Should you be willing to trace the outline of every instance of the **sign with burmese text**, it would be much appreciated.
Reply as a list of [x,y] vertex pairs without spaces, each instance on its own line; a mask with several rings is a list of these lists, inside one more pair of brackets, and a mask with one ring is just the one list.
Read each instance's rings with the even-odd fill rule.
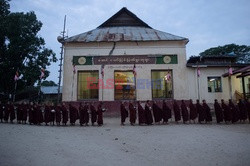
[[78,65],[98,65],[105,64],[103,65],[116,64],[177,64],[178,62],[178,60],[177,55],[159,55],[155,56],[139,55],[134,56],[130,55],[125,55],[127,56],[74,56],[73,59],[73,64]]

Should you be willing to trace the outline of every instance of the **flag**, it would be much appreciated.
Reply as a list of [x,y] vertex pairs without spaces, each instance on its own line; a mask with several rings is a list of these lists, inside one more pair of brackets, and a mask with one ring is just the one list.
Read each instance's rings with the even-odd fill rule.
[[171,74],[169,72],[165,77],[166,81],[169,81],[167,82],[171,81]]
[[44,71],[45,73],[45,71],[42,67],[41,72],[40,79],[42,79],[45,75]]
[[101,73],[103,79],[104,76],[104,65],[102,65],[101,68]]
[[199,66],[197,69],[197,76],[200,77],[201,73]]
[[230,65],[229,70],[229,76],[233,75],[232,67]]
[[134,63],[133,72],[135,78],[136,76],[137,73],[136,72],[136,65]]
[[76,69],[74,63],[73,65],[73,74],[77,73],[76,72]]
[[17,70],[16,73],[14,77],[15,82],[16,81],[19,80],[19,74]]

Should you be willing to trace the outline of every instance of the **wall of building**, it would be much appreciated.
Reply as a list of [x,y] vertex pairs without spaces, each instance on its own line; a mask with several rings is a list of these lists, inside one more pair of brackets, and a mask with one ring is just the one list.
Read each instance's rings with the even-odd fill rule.
[[[177,54],[178,60],[178,64],[146,64],[140,64],[136,65],[137,73],[137,79],[146,79],[151,80],[151,70],[166,70],[170,69],[173,71],[174,97],[176,99],[181,99],[189,97],[189,89],[186,88],[187,83],[186,64],[186,52],[185,43],[182,41],[167,41],[161,42],[117,42],[112,55],[119,55],[123,56],[128,55],[146,55],[169,54]],[[70,44],[65,45],[65,52],[63,74],[63,101],[77,101],[77,74],[73,75],[72,66],[72,62],[73,56],[107,56],[112,48],[113,47],[113,43],[102,42],[104,43],[100,43]],[[114,79],[114,70],[132,70],[134,65],[124,65],[105,65],[104,72],[105,73],[104,80],[105,83],[107,79]],[[114,101],[114,89],[99,89],[99,100],[102,100],[102,95],[105,101]],[[137,89],[137,100],[152,100],[152,94],[151,89]],[[101,70],[101,65],[79,65],[75,67],[77,71],[86,70]],[[101,75],[98,76],[101,78]]]
[[[200,99],[206,99],[208,103],[213,103],[215,99],[221,100],[222,99],[228,100],[230,97],[229,84],[228,77],[224,78],[220,76],[228,71],[228,67],[211,67],[201,68],[201,75],[198,81],[197,74],[197,68],[186,67],[186,50],[185,43],[181,41],[175,41],[169,42],[122,42],[116,43],[116,45],[112,55],[119,55],[123,56],[130,55],[146,55],[169,54],[177,54],[178,58],[178,64],[136,64],[137,75],[137,79],[146,79],[151,80],[151,70],[173,70],[173,91],[174,99],[180,100],[182,99],[186,100],[191,99],[195,100],[198,99],[198,82],[199,82],[200,87],[199,89]],[[102,43],[87,43],[65,44],[65,52],[63,74],[63,101],[77,101],[77,74],[73,74],[72,62],[73,56],[108,56],[109,53],[113,46],[113,43],[104,42]],[[114,70],[133,70],[134,65],[123,64],[125,65],[105,65],[104,72],[104,83],[108,79],[114,79]],[[221,77],[222,85],[222,92],[218,92],[214,93],[208,92],[208,88],[207,77],[211,77],[216,76]],[[110,101],[114,101],[114,89],[99,89],[99,100]],[[137,89],[136,94],[138,100],[152,100],[152,92],[151,88]],[[233,99],[235,99],[235,91],[237,90],[241,93],[241,86],[240,81],[241,80],[232,75],[232,91]],[[101,65],[76,65],[76,71],[89,70],[94,70],[101,71]],[[99,71],[99,79],[101,75]]]

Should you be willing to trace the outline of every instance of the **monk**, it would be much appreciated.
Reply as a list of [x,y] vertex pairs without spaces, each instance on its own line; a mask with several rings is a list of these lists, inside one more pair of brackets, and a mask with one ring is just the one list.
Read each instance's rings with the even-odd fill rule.
[[27,118],[29,107],[29,105],[25,102],[24,101],[22,108],[23,106],[23,111],[22,116],[23,114],[22,119],[22,123],[25,124],[26,124]]
[[200,124],[205,121],[206,117],[206,113],[204,109],[200,103],[199,100],[196,100],[196,107],[198,114],[198,121]]
[[152,104],[153,110],[153,114],[155,123],[161,124],[160,123],[162,119],[162,112],[161,107],[160,109],[156,103],[156,101],[153,101],[153,106]]
[[206,123],[211,123],[212,121],[211,109],[210,108],[206,102],[206,100],[203,100],[203,108],[205,111],[205,115],[206,113],[205,118]]
[[37,125],[38,123],[38,113],[40,108],[39,107],[38,103],[35,103],[33,107],[34,111],[33,109],[33,124]]
[[12,124],[15,119],[16,119],[15,108],[14,104],[11,102],[9,105],[10,117],[10,121]]
[[32,102],[30,102],[29,107],[28,116],[29,114],[29,124],[32,125],[34,120],[34,107]]
[[62,122],[64,126],[66,126],[68,121],[68,109],[66,107],[65,103],[62,103],[62,108],[61,106],[62,112]]
[[22,111],[21,108],[21,103],[17,103],[19,104],[16,104],[16,108],[17,122],[19,124],[21,124],[22,114],[21,116]]
[[196,122],[195,121],[197,117],[197,110],[194,104],[193,105],[193,101],[190,99],[189,103],[189,107],[190,113],[189,112],[190,118],[189,117],[190,121],[191,124],[191,119],[195,125]]
[[241,122],[245,123],[245,122],[247,119],[247,113],[245,104],[240,98],[239,100],[238,106],[239,110],[239,114],[240,116],[239,115],[240,121]]
[[39,104],[38,108],[37,112],[38,110],[37,115],[37,121],[38,125],[40,125],[44,122],[43,113],[44,109],[44,105]]
[[223,112],[221,107],[220,104],[219,104],[217,99],[215,99],[214,102],[214,107],[216,118],[217,123],[220,124],[222,121],[223,123]]
[[131,125],[134,126],[136,121],[136,108],[133,104],[131,100],[129,103],[129,108],[130,122]]
[[61,106],[59,102],[55,108],[55,117],[57,126],[60,126],[61,120]]
[[221,106],[223,110],[224,118],[225,123],[228,124],[232,119],[232,114],[230,109],[228,105],[227,106],[222,98],[221,102]]
[[175,122],[178,123],[181,119],[181,115],[179,105],[178,105],[176,100],[174,100],[173,103],[173,108],[174,112]]
[[89,120],[89,105],[86,101],[84,108],[84,123],[87,127],[88,126]]
[[51,116],[50,118],[51,112],[50,114],[51,109],[49,103],[45,105],[44,114],[44,120],[46,127],[50,121]]
[[139,123],[138,121],[139,125],[142,125],[146,123],[146,118],[145,111],[141,105],[141,103],[142,102],[138,101],[138,119]]
[[121,102],[120,108],[121,120],[121,125],[124,125],[125,121],[128,116],[128,112],[126,108],[125,107],[125,102]]
[[146,124],[148,125],[152,125],[153,121],[153,119],[151,111],[152,109],[150,105],[150,101],[148,99],[145,105],[145,110]]
[[0,101],[0,120],[1,124],[3,121],[4,115],[3,117],[4,113],[3,115],[5,108],[4,104]]
[[102,108],[103,106],[103,102],[100,102],[98,106],[97,113],[97,120],[98,126],[102,126],[103,124],[103,112],[106,110]]
[[167,124],[168,123],[168,119],[172,118],[171,117],[171,110],[168,106],[165,99],[164,101],[163,99],[162,108],[162,112],[163,124]]
[[92,102],[90,105],[91,121],[93,127],[94,125],[97,120],[97,112],[95,106],[93,104]]
[[233,124],[239,121],[239,113],[237,108],[234,104],[230,98],[229,101],[229,105],[228,106],[232,115],[231,121]]
[[83,107],[84,102],[83,104],[81,103],[80,102],[79,109],[79,118],[80,126],[83,126],[84,122],[84,105]]
[[8,123],[10,112],[10,105],[9,107],[10,103],[11,102],[7,102],[7,104],[5,106],[4,119],[5,122]]
[[71,125],[75,125],[76,119],[77,121],[78,114],[78,110],[71,104],[69,104],[69,109],[70,123]]
[[186,105],[184,101],[184,100],[181,101],[181,105],[182,117],[184,125],[188,120],[189,116],[188,114],[188,110]]

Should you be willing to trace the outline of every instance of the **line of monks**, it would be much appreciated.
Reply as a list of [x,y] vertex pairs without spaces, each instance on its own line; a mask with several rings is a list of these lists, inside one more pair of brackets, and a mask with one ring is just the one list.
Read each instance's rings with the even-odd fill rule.
[[[97,108],[96,108],[92,102],[84,102],[80,103],[78,108],[70,104],[67,107],[65,103],[55,105],[52,103],[43,104],[33,103],[32,102],[28,104],[24,102],[18,104],[14,104],[10,102],[3,104],[0,101],[0,122],[7,122],[10,120],[11,124],[16,119],[18,124],[19,123],[27,124],[26,123],[39,125],[43,123],[53,125],[57,124],[58,125],[67,125],[69,119],[70,124],[74,126],[78,119],[81,126],[85,125],[88,126],[90,119],[92,125],[98,124],[98,126],[103,126],[103,114],[106,110],[103,106],[103,102],[99,102]],[[129,116],[130,125],[135,125],[138,118],[138,125],[152,125],[153,123],[158,124],[167,124],[170,119],[172,122],[172,114],[174,115],[174,119],[177,124],[181,120],[185,123],[196,123],[197,118],[199,123],[212,123],[212,117],[211,110],[204,99],[201,104],[198,99],[194,105],[192,100],[186,103],[183,99],[179,105],[176,100],[173,100],[172,104],[167,104],[166,100],[161,101],[146,101],[145,106],[139,101],[135,102],[133,101],[125,102],[121,102],[120,108],[121,118],[121,125],[124,125],[126,120]],[[214,110],[217,123],[225,122],[226,124],[235,123],[239,121],[244,123],[248,118],[250,124],[250,102],[246,100],[244,101],[241,100],[235,105],[230,99],[227,105],[222,99],[220,105],[216,99],[214,105]]]
[[[92,103],[80,103],[79,109],[70,104],[67,107],[65,103],[55,105],[52,103],[44,104],[32,103],[32,102],[28,104],[24,102],[20,104],[14,104],[9,102],[5,104],[0,103],[0,121],[3,122],[3,121],[7,123],[10,119],[11,124],[16,119],[18,124],[25,124],[29,121],[29,124],[41,125],[42,123],[53,125],[57,124],[58,125],[67,125],[69,119],[71,125],[75,125],[76,122],[79,118],[80,126],[84,125],[88,126],[90,120],[93,126],[97,122],[98,126],[103,126],[103,112],[107,111],[103,106],[102,102],[99,103],[97,109],[95,107]],[[89,113],[92,117],[90,118]]]
[[[174,115],[174,120],[178,123],[182,118],[183,123],[196,123],[197,118],[199,123],[212,123],[212,118],[211,109],[208,105],[204,99],[201,104],[198,99],[194,105],[192,100],[186,102],[182,99],[180,106],[175,99],[173,100],[172,109],[168,105],[164,99],[161,103],[156,103],[156,101],[146,101],[144,109],[140,101],[137,102],[137,110],[132,101],[130,101],[126,109],[126,102],[122,102],[120,107],[121,119],[121,125],[125,125],[124,124],[128,116],[131,125],[135,125],[138,114],[138,125],[152,125],[153,123],[158,124],[162,123],[163,124],[167,124],[170,119],[172,120],[172,111]],[[250,124],[250,102],[246,100],[244,103],[241,99],[236,106],[230,99],[228,105],[222,99],[220,105],[216,99],[214,105],[214,109],[217,123],[223,122],[224,120],[226,124],[231,123],[235,123],[239,121],[244,123],[248,118]],[[138,110],[138,113],[135,111]]]

